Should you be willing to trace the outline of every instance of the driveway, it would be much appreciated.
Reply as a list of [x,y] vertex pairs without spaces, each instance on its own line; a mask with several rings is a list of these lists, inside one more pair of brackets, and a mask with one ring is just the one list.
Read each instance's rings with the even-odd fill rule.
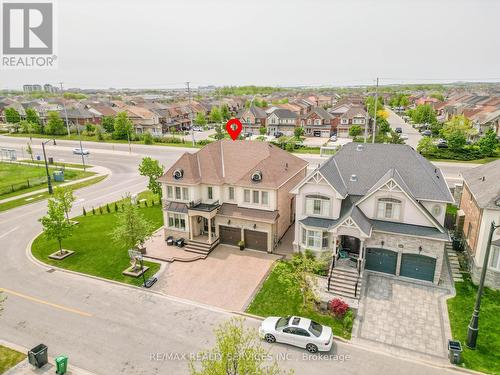
[[240,311],[244,310],[265,277],[274,261],[280,258],[276,255],[250,250],[241,251],[237,248],[220,244],[206,259],[192,262],[175,262],[168,264],[168,268],[154,288],[170,295],[234,311]]
[[447,312],[443,305],[444,296],[449,293],[446,289],[414,283],[375,274],[367,273],[365,277],[367,282],[360,304],[359,312],[354,334],[357,340],[368,344],[372,344],[390,352],[394,355],[415,355],[423,359],[443,359],[446,355],[446,344],[449,337],[449,326],[447,318]]

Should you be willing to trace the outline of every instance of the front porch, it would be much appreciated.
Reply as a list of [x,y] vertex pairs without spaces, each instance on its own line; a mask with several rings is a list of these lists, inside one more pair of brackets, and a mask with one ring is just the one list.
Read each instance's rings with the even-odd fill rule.
[[219,235],[215,225],[215,217],[220,206],[218,202],[207,204],[199,202],[193,202],[188,206],[189,234],[189,240],[185,247],[186,251],[196,252],[195,253],[208,255],[219,243]]

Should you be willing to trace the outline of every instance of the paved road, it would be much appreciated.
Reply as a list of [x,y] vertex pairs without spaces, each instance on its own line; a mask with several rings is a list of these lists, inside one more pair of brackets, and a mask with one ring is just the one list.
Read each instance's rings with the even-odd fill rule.
[[389,108],[387,106],[386,109],[389,114],[388,122],[393,130],[398,127],[402,128],[402,134],[407,134],[408,138],[405,142],[416,150],[419,141],[422,137],[419,132],[412,127],[411,124],[406,123],[402,118]]
[[[181,357],[208,348],[213,342],[212,329],[220,322],[231,317],[230,313],[142,290],[58,271],[53,272],[32,262],[25,251],[30,241],[41,229],[37,219],[45,213],[45,202],[39,202],[0,213],[0,287],[6,290],[8,298],[0,322],[0,334],[3,339],[29,348],[41,342],[49,345],[49,355],[68,354],[72,363],[99,374],[187,374],[187,361],[173,358],[165,359],[169,352]],[[136,169],[142,155],[147,154],[159,159],[168,168],[184,150],[177,148],[146,146],[133,146],[133,154],[128,154],[126,145],[115,145],[114,151],[104,144],[86,145],[92,151],[88,162],[108,168],[113,174],[101,183],[79,190],[73,214],[79,215],[82,205],[94,206],[120,198],[126,192],[134,193],[143,190],[146,184],[145,179],[137,175]],[[284,353],[290,357],[280,363],[283,367],[295,369],[297,374],[315,374],[337,372],[347,374],[439,374],[449,371],[422,363],[392,357],[353,345],[338,342],[331,354],[342,357],[302,359],[303,351],[278,345],[271,347],[274,354]],[[69,162],[78,162],[78,157],[71,154],[73,142],[61,142],[48,148],[57,161],[62,158]],[[9,145],[24,147],[24,140],[0,137],[0,146]],[[258,327],[258,321],[248,319],[246,325]],[[34,152],[40,152],[37,145]]]

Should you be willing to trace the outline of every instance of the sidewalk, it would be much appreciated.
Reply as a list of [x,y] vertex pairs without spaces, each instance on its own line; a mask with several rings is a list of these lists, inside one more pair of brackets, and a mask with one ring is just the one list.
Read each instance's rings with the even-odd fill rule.
[[[48,358],[48,363],[40,369],[36,368],[29,363],[27,358],[19,363],[19,364],[8,370],[3,375],[15,375],[38,374],[55,374],[55,360],[52,356]],[[68,370],[65,374],[72,375],[95,375],[95,374],[80,368],[76,367],[71,364],[71,358],[69,358],[68,363]],[[0,345],[4,346],[16,351],[27,354],[29,349],[21,346],[10,343],[0,339]]]
[[[82,182],[104,175],[110,174],[110,171],[106,168],[97,166],[90,168],[86,170],[97,174],[91,176],[61,184],[57,187],[63,186],[67,186]],[[47,188],[37,190],[33,191],[23,194],[17,195],[1,200],[0,199],[0,204],[8,202],[14,200],[31,197],[46,192]]]

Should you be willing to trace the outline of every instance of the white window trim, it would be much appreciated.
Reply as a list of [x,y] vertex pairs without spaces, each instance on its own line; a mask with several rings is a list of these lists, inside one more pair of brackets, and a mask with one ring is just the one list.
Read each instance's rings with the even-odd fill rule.
[[[167,228],[174,230],[183,231],[187,231],[187,218],[185,214],[167,212],[167,217],[166,224]],[[182,218],[184,221],[184,228],[182,228],[180,224],[181,220]],[[177,216],[179,227],[175,226],[175,220]],[[173,221],[173,225],[170,225],[170,221],[171,217]]]
[[[324,231],[320,230],[310,229],[303,227],[301,229],[301,245],[306,249],[321,251],[329,248],[330,236],[328,231]],[[309,239],[316,243],[312,245],[309,244]],[[323,241],[326,237],[326,246],[323,246]],[[318,242],[320,246],[315,246]],[[306,236],[304,239],[304,233],[305,232]]]
[[[305,197],[305,204],[304,211],[308,216],[323,217],[328,217],[330,216],[332,199],[330,197],[324,196],[324,198],[315,198],[311,197],[314,196],[310,194]],[[320,213],[314,213],[314,211],[309,211],[309,206],[310,208],[311,206],[314,210],[314,201],[318,201],[317,200],[321,201]],[[309,205],[308,201],[309,202],[312,201],[312,205],[310,206]]]
[[[488,268],[496,271],[500,271],[500,247],[496,246],[492,246],[491,249],[490,258]],[[496,255],[496,260],[495,258]]]
[[[399,199],[387,197],[380,197],[376,199],[375,212],[375,218],[380,220],[391,221],[402,221],[403,215],[403,200]],[[387,204],[391,203],[393,207],[390,209],[394,211],[394,206],[399,207],[398,216],[393,218],[393,216],[389,217],[386,216],[387,210]],[[382,202],[384,205],[382,216],[380,214],[381,211],[379,207]],[[392,199],[398,202],[383,201],[388,199]]]

